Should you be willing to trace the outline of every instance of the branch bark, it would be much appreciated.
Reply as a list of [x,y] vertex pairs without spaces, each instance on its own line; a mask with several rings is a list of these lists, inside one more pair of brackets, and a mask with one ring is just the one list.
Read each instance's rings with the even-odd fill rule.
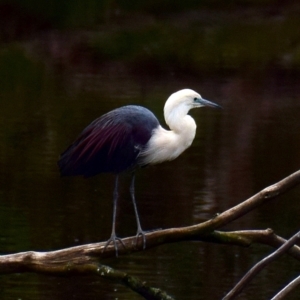
[[[146,234],[147,244],[147,249],[158,246],[165,243],[193,240],[210,240],[216,242],[226,243],[226,238],[228,241],[229,232],[225,238],[224,233],[220,236],[215,230],[244,215],[266,202],[289,190],[300,183],[300,171],[297,171],[284,179],[268,187],[241,203],[209,220],[199,224],[186,227],[174,228],[149,232]],[[30,251],[21,253],[5,255],[0,256],[0,273],[19,271],[32,271],[41,272],[47,269],[47,273],[52,273],[61,272],[61,265],[65,263],[82,265],[95,262],[102,258],[112,257],[115,256],[114,245],[109,245],[103,253],[103,249],[105,242],[90,244],[42,253]],[[270,232],[264,232],[264,234],[260,231],[251,231],[252,237],[249,232],[245,235],[242,231],[236,237],[235,242],[240,245],[249,246],[254,239],[259,240],[272,246],[279,245],[279,239],[270,238]],[[124,254],[143,250],[142,238],[135,244],[135,237],[123,238],[126,248],[121,246],[119,250],[119,254]],[[36,262],[43,262],[42,266]],[[231,241],[233,236],[231,234]]]
[[300,285],[300,276],[299,276],[293,280],[271,299],[272,300],[279,300],[284,299],[287,295],[289,293],[299,285]]
[[[52,275],[69,275],[73,274],[88,273],[92,265],[91,273],[93,273],[94,264],[98,264],[101,258],[109,257],[115,254],[113,245],[108,247],[103,254],[102,249],[106,245],[106,241],[99,243],[89,244],[67,248],[60,250],[45,252],[30,251],[4,255],[0,255],[0,274],[28,272],[34,272]],[[227,232],[215,231],[209,234],[189,237],[177,241],[201,241],[224,244],[235,245],[247,247],[255,243],[268,245],[272,247],[277,248],[286,242],[286,240],[276,235],[271,229],[265,230],[251,230]],[[147,234],[147,238],[153,247],[160,244],[156,237],[162,235],[164,230]],[[127,250],[132,252],[135,251],[142,251],[134,247],[135,237],[134,235],[123,240]],[[294,245],[288,252],[291,256],[300,261],[300,247]],[[186,227],[188,231],[190,227]]]
[[[242,246],[248,246],[254,243],[263,243],[277,248],[285,242],[285,240],[275,235],[270,229],[266,230],[260,230],[229,232],[225,232],[215,231],[219,228],[244,215],[261,205],[282,194],[294,187],[300,183],[300,171],[297,171],[284,179],[266,188],[243,202],[211,219],[205,222],[192,226],[148,232],[146,235],[147,243],[147,249],[161,245],[165,243],[194,240],[208,241],[210,242],[232,244]],[[89,274],[95,274],[95,264],[99,269],[99,260],[105,258],[115,256],[115,250],[113,245],[109,245],[104,252],[102,251],[107,242],[103,242],[73,247],[55,251],[45,252],[39,252],[29,251],[20,253],[10,254],[0,256],[0,274],[27,272],[34,272],[52,275]],[[140,238],[137,244],[135,236],[123,239],[126,248],[120,246],[119,251],[120,255],[143,250],[142,238]],[[298,246],[293,246],[288,253],[300,261],[300,250]]]
[[236,285],[223,299],[223,300],[227,300],[234,299],[258,273],[264,269],[267,265],[287,252],[300,238],[300,232],[296,234],[282,245],[280,248],[268,256],[264,258],[260,261],[247,272],[246,274]]

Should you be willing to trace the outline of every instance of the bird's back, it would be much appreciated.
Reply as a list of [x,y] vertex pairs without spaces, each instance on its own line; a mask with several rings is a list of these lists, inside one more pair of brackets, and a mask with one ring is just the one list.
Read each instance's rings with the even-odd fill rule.
[[137,163],[137,157],[140,152],[145,146],[151,137],[153,130],[159,126],[159,122],[152,112],[142,106],[128,105],[111,111],[95,120],[88,126],[83,131],[70,147],[66,151],[62,153],[58,163],[60,170],[62,176],[82,175],[85,177],[93,176],[99,173],[106,172],[118,173],[135,167]]

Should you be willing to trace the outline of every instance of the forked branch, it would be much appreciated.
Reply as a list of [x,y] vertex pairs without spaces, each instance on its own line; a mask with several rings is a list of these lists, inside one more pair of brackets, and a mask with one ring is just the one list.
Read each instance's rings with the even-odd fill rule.
[[[300,183],[300,171],[297,171],[284,179],[268,187],[241,203],[211,219],[193,226],[174,228],[149,232],[146,234],[147,244],[147,249],[167,243],[191,240],[207,240],[215,242],[228,243],[232,243],[233,234],[228,241],[229,232],[225,238],[225,232],[221,235],[214,231],[236,219],[246,214],[259,206],[291,189]],[[45,266],[49,266],[49,271],[55,272],[56,268],[62,263],[70,263],[83,264],[97,261],[101,258],[111,257],[116,256],[113,245],[108,246],[104,253],[103,250],[105,242],[72,247],[60,250],[42,253],[29,251],[24,253],[11,254],[0,256],[0,273],[19,271],[31,269],[39,272],[38,265],[32,262],[45,261],[46,257],[48,262]],[[270,238],[271,234],[267,232],[257,231],[248,231],[247,235],[242,232],[235,233],[235,243],[244,246],[250,245],[253,239],[257,242],[264,243],[268,243],[273,247],[275,242],[274,238]],[[135,237],[123,238],[126,248],[121,246],[119,250],[119,254],[125,254],[129,252],[141,251],[142,247],[142,241],[140,238],[136,246]],[[280,246],[279,240],[277,238],[277,246]]]
[[[229,232],[221,232],[216,230],[253,210],[259,206],[284,193],[300,183],[300,171],[297,171],[284,179],[266,188],[243,202],[211,219],[205,222],[195,225],[186,227],[166,229],[147,233],[146,238],[147,243],[146,248],[147,249],[168,243],[183,241],[195,240],[243,246],[248,246],[254,243],[262,243],[277,248],[284,244],[285,240],[275,235],[270,229],[264,230],[253,230]],[[30,251],[21,253],[9,254],[0,256],[0,274],[27,272],[33,272],[53,275],[88,274],[94,274],[104,266],[99,265],[99,260],[105,258],[115,256],[115,250],[113,245],[109,245],[103,253],[103,247],[107,244],[105,242],[72,247],[56,251],[44,252],[38,252]],[[125,248],[120,245],[119,250],[120,255],[132,252],[141,251],[143,247],[142,239],[139,239],[137,245],[135,237],[123,238]],[[300,260],[300,248],[294,244],[287,252],[295,258]],[[105,278],[107,273],[103,272]],[[114,274],[119,274],[116,270]]]
[[270,263],[284,254],[300,240],[300,232],[296,234],[282,245],[281,247],[271,254],[260,261],[247,272],[246,274],[236,285],[223,299],[223,300],[227,300],[234,299],[248,284],[252,279]]

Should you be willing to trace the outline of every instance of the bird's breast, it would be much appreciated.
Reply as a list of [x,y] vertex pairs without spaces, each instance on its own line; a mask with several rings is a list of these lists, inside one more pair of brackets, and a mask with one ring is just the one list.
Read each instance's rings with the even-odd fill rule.
[[175,159],[190,146],[195,136],[195,130],[190,130],[187,132],[178,132],[166,130],[160,126],[152,132],[153,134],[146,146],[144,150],[140,154],[140,158],[141,164],[154,164]]

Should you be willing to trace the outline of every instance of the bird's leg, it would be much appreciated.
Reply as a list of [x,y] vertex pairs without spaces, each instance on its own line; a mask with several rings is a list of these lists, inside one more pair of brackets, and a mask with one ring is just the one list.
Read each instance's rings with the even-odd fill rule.
[[118,174],[116,177],[114,190],[113,195],[113,214],[112,229],[111,236],[106,243],[102,251],[103,252],[104,252],[108,245],[112,242],[113,242],[115,248],[116,254],[117,257],[118,255],[118,251],[117,240],[120,241],[124,248],[126,248],[124,243],[123,243],[122,239],[117,237],[115,231],[116,212],[117,207],[118,193]]
[[139,218],[139,216],[135,199],[135,189],[134,185],[135,181],[135,174],[133,171],[130,187],[130,192],[132,200],[134,207],[135,214],[136,218],[137,226],[136,243],[137,246],[138,239],[140,235],[142,236],[143,240],[143,249],[145,249],[146,245],[146,239],[145,232],[142,230]]

